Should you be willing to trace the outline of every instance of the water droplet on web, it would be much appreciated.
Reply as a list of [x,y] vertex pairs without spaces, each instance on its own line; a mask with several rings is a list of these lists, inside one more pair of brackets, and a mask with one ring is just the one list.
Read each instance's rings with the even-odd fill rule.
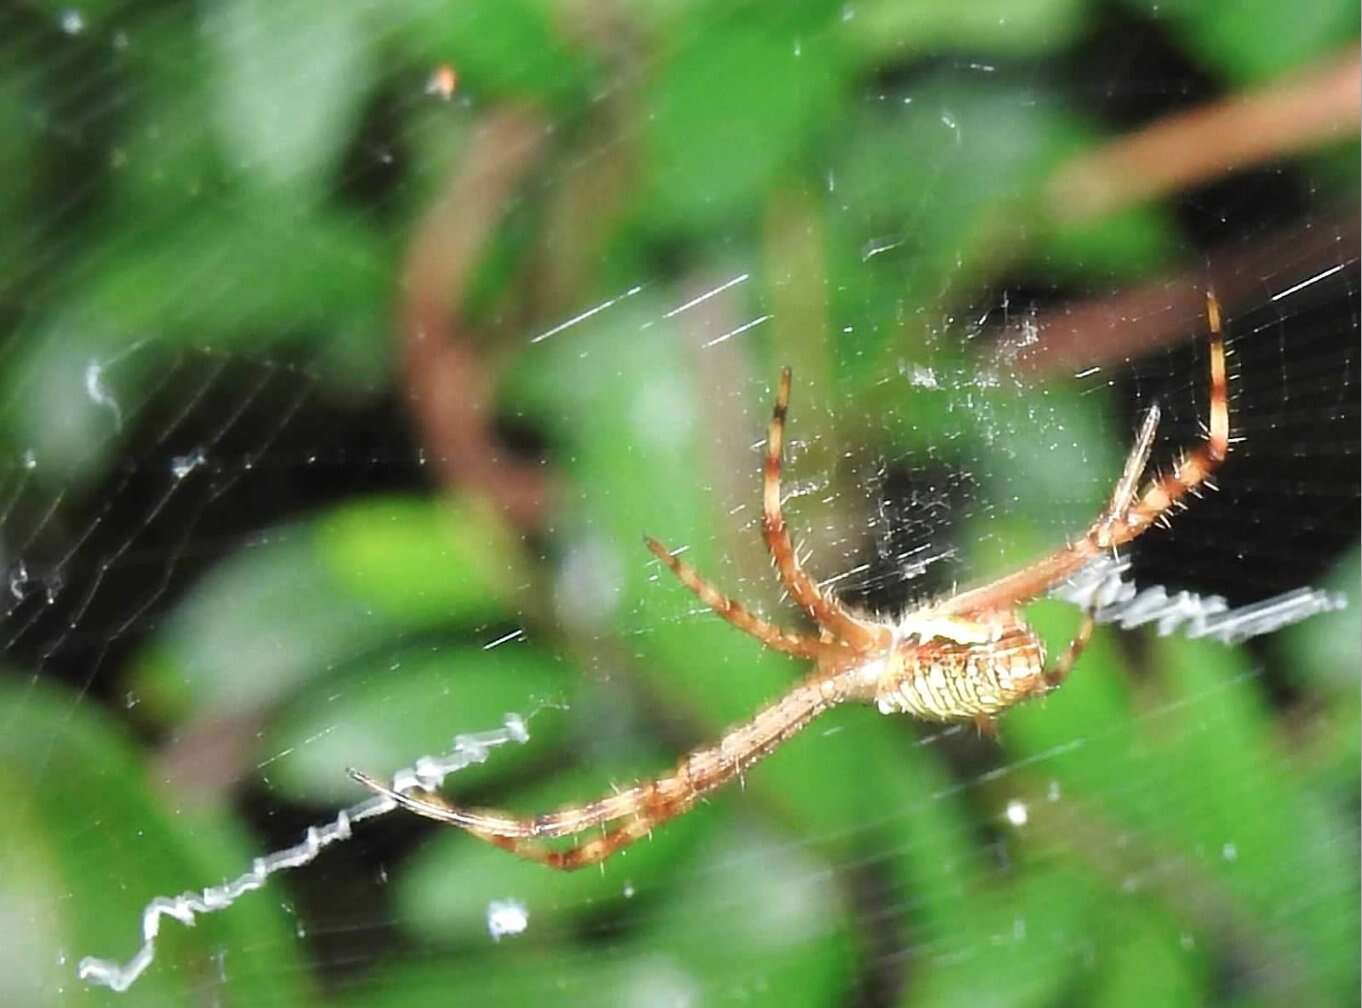
[[788,483],[782,495],[783,501],[788,502],[804,497],[817,494],[827,489],[830,481],[826,478],[796,481]]
[[25,469],[31,470],[37,467],[37,461],[35,453],[31,449],[25,451],[22,457],[22,464]]
[[1225,861],[1230,862],[1236,861],[1238,856],[1237,847],[1233,842],[1226,842],[1222,847],[1222,856]]
[[909,382],[913,387],[930,390],[937,390],[941,388],[941,382],[934,369],[928,366],[904,363],[900,365],[900,372]]
[[1026,804],[1018,800],[1013,800],[1008,802],[1005,813],[1008,820],[1011,824],[1018,827],[1023,826],[1028,822],[1029,814]]
[[528,925],[528,912],[523,904],[515,900],[492,900],[487,906],[487,922],[488,932],[494,941],[499,941],[500,937],[521,934]]
[[177,480],[182,479],[205,461],[205,456],[202,448],[197,448],[192,452],[185,455],[174,457],[171,462],[171,470],[173,475]]
[[68,9],[61,12],[60,19],[61,30],[68,35],[76,35],[81,33],[85,27],[84,18],[80,11],[73,9]]
[[86,367],[84,376],[85,390],[91,401],[108,409],[113,415],[115,429],[121,429],[121,411],[117,402],[108,390],[104,383],[104,367],[98,360],[91,360]]
[[25,563],[21,560],[11,572],[9,582],[10,591],[16,600],[21,602],[25,599],[30,579]]

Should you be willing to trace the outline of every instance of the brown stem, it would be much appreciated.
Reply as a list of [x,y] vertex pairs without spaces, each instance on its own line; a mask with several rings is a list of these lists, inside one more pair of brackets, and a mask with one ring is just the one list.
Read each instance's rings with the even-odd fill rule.
[[1353,209],[1303,228],[1300,224],[1278,233],[1269,233],[1253,244],[1211,254],[1208,268],[1194,278],[1182,273],[1169,275],[1103,298],[1061,306],[1035,320],[1038,342],[1023,353],[1018,365],[1037,374],[1066,374],[1080,367],[1115,363],[1145,355],[1183,340],[1204,337],[1204,289],[1209,286],[1231,310],[1235,303],[1256,303],[1278,291],[1266,289],[1263,277],[1277,278],[1274,287],[1284,291],[1332,266],[1355,257],[1360,236],[1357,212]]
[[1205,182],[1242,168],[1313,148],[1329,141],[1357,135],[1361,102],[1358,84],[1362,61],[1356,47],[1334,61],[1273,82],[1257,90],[1234,95],[1158,121],[1141,130],[1079,156],[1060,169],[1050,183],[1048,196],[1052,214],[1059,220],[1075,223],[1107,214],[1132,204]]
[[490,235],[501,221],[510,195],[538,155],[545,129],[540,117],[524,108],[503,108],[488,116],[476,130],[444,190],[433,201],[412,238],[402,272],[398,325],[404,374],[412,414],[442,485],[470,488],[494,501],[517,526],[537,525],[547,498],[547,483],[539,470],[510,458],[498,443],[492,426],[493,386],[460,319],[464,296]]

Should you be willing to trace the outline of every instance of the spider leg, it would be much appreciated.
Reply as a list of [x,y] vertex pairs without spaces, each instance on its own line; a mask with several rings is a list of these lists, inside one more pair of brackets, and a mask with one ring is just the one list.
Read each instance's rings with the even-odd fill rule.
[[518,840],[471,830],[472,834],[523,859],[534,861],[560,871],[570,871],[602,862],[618,850],[651,833],[654,828],[683,811],[678,810],[655,818],[641,817],[623,826],[610,831],[601,836],[560,851],[530,841]]
[[1145,531],[1185,497],[1206,482],[1228,452],[1229,416],[1225,351],[1219,303],[1214,294],[1207,291],[1207,316],[1210,333],[1210,420],[1203,443],[1184,456],[1172,472],[1149,482],[1120,525],[1114,531],[1113,546],[1130,541]]
[[[696,749],[681,759],[671,773],[592,801],[535,817],[523,818],[493,810],[459,808],[432,792],[418,797],[398,791],[360,771],[350,769],[350,777],[407,810],[442,823],[458,826],[480,839],[526,859],[566,871],[597,863],[693,807],[700,798],[745,771],[834,705],[852,697],[857,670],[851,668],[839,677],[817,676],[804,680],[743,724],[729,730],[716,744]],[[542,844],[542,840],[577,835],[589,829],[624,820],[623,824],[600,836],[557,851]]]
[[1094,613],[1090,609],[1085,614],[1078,630],[1064,651],[1050,665],[1042,674],[1048,689],[1054,689],[1060,686],[1066,679],[1090,641],[1094,626]]
[[1159,407],[1155,403],[1146,414],[1135,443],[1127,457],[1121,477],[1113,491],[1108,507],[1093,528],[1090,534],[1099,547],[1106,548],[1110,546],[1111,530],[1116,523],[1125,519],[1135,499],[1137,488],[1146,468],[1160,416]]
[[809,636],[791,633],[771,624],[747,610],[742,604],[714,588],[690,565],[668,551],[666,547],[653,538],[645,536],[644,540],[649,550],[671,570],[681,582],[712,610],[733,625],[752,636],[771,649],[802,658],[815,659],[825,652],[829,646]]
[[772,417],[769,424],[763,478],[763,527],[765,540],[785,586],[795,600],[819,626],[836,638],[857,647],[888,645],[890,636],[887,631],[878,631],[858,621],[837,602],[824,596],[814,580],[803,570],[795,551],[783,516],[781,494],[781,476],[784,428],[791,389],[791,370],[785,367],[781,373]]
[[1112,498],[1112,503],[1082,538],[1045,557],[982,586],[959,593],[925,610],[922,616],[933,618],[1014,605],[1034,598],[1075,573],[1101,553],[1134,540],[1157,521],[1166,521],[1169,511],[1204,483],[1227,455],[1229,440],[1229,408],[1224,343],[1219,302],[1213,293],[1207,291],[1207,316],[1210,335],[1210,416],[1205,438],[1196,449],[1186,454],[1170,474],[1153,478],[1133,502],[1113,520],[1112,513],[1139,479],[1130,475],[1143,469],[1159,414],[1149,411]]
[[465,809],[451,804],[436,792],[426,792],[418,797],[398,791],[361,771],[349,769],[350,776],[371,790],[390,799],[403,809],[438,822],[459,826],[475,837],[527,860],[535,861],[560,870],[571,870],[599,862],[620,848],[650,833],[652,829],[685,810],[681,808],[670,810],[662,806],[635,815],[632,821],[601,836],[563,850],[549,848],[535,837],[569,835],[589,827],[566,828],[578,819],[589,818],[590,805],[581,807],[561,822],[550,822],[551,817],[521,819],[492,811]]

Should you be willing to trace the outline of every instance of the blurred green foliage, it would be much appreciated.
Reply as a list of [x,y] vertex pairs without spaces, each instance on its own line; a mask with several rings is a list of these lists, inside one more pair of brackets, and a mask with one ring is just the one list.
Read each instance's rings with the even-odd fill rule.
[[[1189,246],[1170,207],[1147,203],[1083,225],[1057,225],[1043,205],[1046,180],[1108,133],[1062,71],[1107,9],[1088,0],[724,4],[686,0],[602,9],[537,0],[361,5],[231,0],[216,5],[26,4],[0,38],[0,306],[9,334],[0,363],[0,436],[16,479],[56,506],[118,473],[139,413],[186,351],[288,362],[336,409],[361,408],[403,384],[393,326],[404,250],[488,115],[513,105],[537,115],[547,145],[467,279],[478,350],[502,368],[496,406],[548,442],[559,499],[542,535],[529,538],[471,493],[363,494],[266,530],[130,629],[137,647],[98,692],[136,702],[120,713],[36,668],[9,667],[0,679],[1,917],[16,925],[0,949],[0,999],[9,1004],[322,1003],[848,1003],[1035,1005],[1328,1004],[1356,995],[1357,971],[1358,556],[1339,560],[1335,585],[1350,607],[1280,633],[1269,650],[1305,700],[1290,708],[1270,704],[1256,651],[1102,630],[1066,689],[1007,717],[999,749],[855,710],[834,712],[735,787],[600,869],[561,877],[448,830],[421,832],[419,845],[347,886],[355,963],[304,939],[286,875],[189,931],[167,921],[155,964],[127,995],[82,987],[73,972],[80,955],[130,956],[147,901],[240,874],[264,843],[221,790],[185,788],[165,756],[209,726],[238,726],[234,776],[324,820],[358,797],[343,768],[391,771],[520,711],[534,736],[453,777],[450,790],[533,811],[651,771],[779,692],[799,669],[694,608],[638,543],[645,529],[688,549],[688,560],[779,612],[756,549],[757,456],[729,450],[760,438],[764,378],[779,359],[799,362],[795,480],[826,477],[829,490],[793,501],[798,528],[843,527],[859,518],[839,454],[931,460],[942,445],[971,464],[987,497],[1017,501],[1006,519],[972,516],[957,530],[970,576],[1038,554],[1102,503],[1105,479],[1074,480],[1074,458],[1101,475],[1117,472],[1125,443],[1106,403],[1061,381],[1037,397],[980,382],[966,403],[908,390],[897,371],[909,359],[948,379],[980,368],[969,342],[933,338],[1011,271],[1027,268],[1070,288],[1107,289],[1179,266]],[[1230,89],[1326,58],[1357,35],[1357,5],[1200,4],[1125,4],[1200,72]],[[672,311],[720,278],[752,273],[738,299],[799,306],[701,359],[690,317]],[[528,933],[491,943],[486,906],[512,896],[529,910]],[[1072,610],[1042,602],[1034,622],[1055,648],[1072,632]],[[540,343],[529,338],[637,286],[639,292]],[[425,91],[440,64],[459,76],[452,102]],[[819,416],[830,402],[856,407],[845,421]],[[1355,196],[1356,178],[1340,171],[1337,197]],[[303,871],[327,879],[333,852]]]

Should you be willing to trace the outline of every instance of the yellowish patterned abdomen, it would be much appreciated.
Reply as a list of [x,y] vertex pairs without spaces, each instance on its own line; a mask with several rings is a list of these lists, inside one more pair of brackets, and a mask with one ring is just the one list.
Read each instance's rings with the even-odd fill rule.
[[898,645],[876,687],[875,701],[881,713],[905,713],[920,718],[939,721],[963,720],[991,716],[1045,690],[1043,644],[1029,628],[1016,626],[995,642],[964,644],[938,638],[924,643],[905,641]]

